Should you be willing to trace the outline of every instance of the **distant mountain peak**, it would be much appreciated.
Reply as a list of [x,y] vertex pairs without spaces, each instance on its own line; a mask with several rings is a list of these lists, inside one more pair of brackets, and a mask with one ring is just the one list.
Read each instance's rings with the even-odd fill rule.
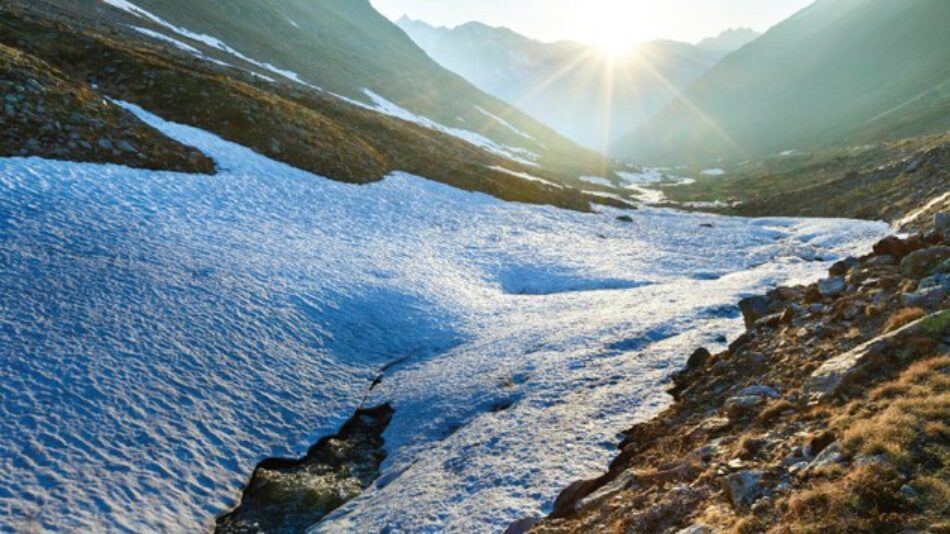
[[675,97],[679,89],[692,83],[725,54],[697,48],[691,44],[666,40],[658,40],[642,43],[634,54],[615,59],[614,68],[625,74],[614,81],[612,91],[603,91],[605,58],[588,44],[574,41],[545,42],[530,38],[508,28],[492,26],[478,21],[467,22],[452,28],[438,28],[403,17],[398,24],[427,54],[442,66],[456,73],[483,90],[520,108],[574,141],[598,150],[643,123]]
[[751,28],[743,27],[736,28],[729,28],[723,31],[715,37],[711,37],[701,40],[696,46],[702,49],[724,53],[730,53],[741,48],[762,35]]

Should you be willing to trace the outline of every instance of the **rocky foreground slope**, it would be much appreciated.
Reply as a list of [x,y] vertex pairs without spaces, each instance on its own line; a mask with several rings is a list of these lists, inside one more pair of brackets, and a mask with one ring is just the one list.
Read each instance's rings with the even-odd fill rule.
[[950,214],[939,213],[931,229],[906,238],[890,237],[877,244],[872,254],[834,264],[827,279],[805,287],[783,287],[741,303],[748,331],[718,355],[699,348],[689,359],[687,368],[675,376],[671,392],[676,401],[662,415],[629,429],[607,474],[574,483],[560,494],[551,517],[537,524],[531,519],[512,525],[508,532],[626,532],[700,534],[719,532],[950,532],[950,226]]

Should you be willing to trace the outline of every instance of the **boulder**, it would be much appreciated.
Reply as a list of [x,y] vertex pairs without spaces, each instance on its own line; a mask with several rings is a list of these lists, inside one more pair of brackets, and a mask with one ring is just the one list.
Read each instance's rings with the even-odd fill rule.
[[726,413],[732,417],[738,417],[752,412],[765,403],[765,398],[758,395],[747,395],[745,396],[734,396],[727,399],[723,406]]
[[756,320],[753,325],[753,328],[774,328],[783,323],[783,319],[785,316],[785,312],[781,312],[762,317]]
[[923,336],[939,339],[950,334],[950,310],[942,310],[915,321],[895,331],[871,340],[847,352],[827,361],[806,380],[804,391],[811,399],[820,401],[832,398],[841,392],[857,378],[871,371],[886,356],[888,351],[905,346],[908,339]]
[[848,273],[853,268],[860,264],[860,260],[853,257],[849,257],[844,260],[834,263],[829,270],[829,274],[833,276],[842,276]]
[[876,243],[873,247],[873,251],[876,256],[892,256],[896,258],[900,258],[906,255],[910,252],[910,249],[906,242],[900,238],[895,236],[889,236]]
[[556,499],[553,506],[552,517],[564,517],[574,512],[579,502],[586,497],[598,489],[603,485],[605,477],[600,477],[593,479],[589,479],[576,481],[563,490]]
[[909,307],[913,307],[934,308],[941,304],[946,297],[950,294],[950,274],[946,274],[940,273],[921,280],[915,292],[906,293],[901,296],[901,301],[904,306]]
[[878,267],[891,266],[897,264],[897,259],[895,256],[888,254],[881,255],[875,256],[867,261],[867,266]]
[[938,263],[934,269],[932,270],[932,274],[950,274],[950,257]]
[[627,215],[622,215],[617,217],[616,216],[616,220],[620,222],[628,223],[632,223],[633,222],[633,218]]
[[744,318],[746,327],[750,328],[754,325],[756,321],[769,314],[769,302],[763,297],[757,296],[743,299],[739,303],[739,307]]
[[950,241],[950,212],[939,212],[934,215],[934,229],[944,241]]
[[905,277],[912,278],[921,278],[927,275],[931,269],[937,266],[944,260],[950,257],[950,247],[946,246],[936,246],[918,250],[911,253],[902,260],[900,267],[901,272]]
[[845,279],[840,276],[833,276],[820,281],[818,285],[818,290],[822,297],[834,297],[844,292],[847,286]]
[[579,500],[575,506],[575,510],[582,510],[624,491],[637,488],[640,484],[636,473],[632,470],[626,470],[621,473],[614,479],[609,482],[589,495]]
[[510,524],[508,528],[504,532],[504,534],[524,534],[530,531],[535,526],[541,522],[541,518],[531,517],[527,517],[518,520]]
[[708,350],[704,348],[699,348],[690,356],[687,362],[687,370],[692,371],[704,367],[705,365],[712,356]]
[[742,509],[751,506],[757,499],[763,496],[767,493],[767,489],[762,485],[763,473],[757,470],[745,470],[723,477],[722,482],[723,489],[735,509]]
[[810,471],[842,462],[845,457],[838,443],[834,442],[823,449],[808,466],[807,470]]

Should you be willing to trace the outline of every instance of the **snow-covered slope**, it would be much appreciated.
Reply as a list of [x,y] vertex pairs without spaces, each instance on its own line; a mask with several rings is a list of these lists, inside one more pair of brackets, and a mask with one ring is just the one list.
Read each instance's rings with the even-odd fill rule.
[[663,404],[662,381],[695,346],[739,329],[735,298],[789,278],[814,278],[827,265],[803,259],[834,258],[885,234],[885,225],[847,221],[742,220],[645,209],[629,213],[634,223],[616,221],[617,212],[586,214],[504,202],[403,174],[361,187],[309,175],[193,128],[172,124],[134,109],[150,125],[213,156],[222,173],[204,176],[32,159],[0,159],[0,472],[0,531],[199,531],[234,504],[253,465],[266,456],[302,454],[319,436],[331,433],[363,401],[369,384],[384,364],[401,359],[367,401],[391,401],[397,413],[385,436],[390,455],[377,485],[319,525],[318,530],[372,532],[388,525],[398,531],[499,531],[509,520],[544,512],[565,482],[603,470],[616,438],[602,428],[626,429],[630,413],[650,414]]

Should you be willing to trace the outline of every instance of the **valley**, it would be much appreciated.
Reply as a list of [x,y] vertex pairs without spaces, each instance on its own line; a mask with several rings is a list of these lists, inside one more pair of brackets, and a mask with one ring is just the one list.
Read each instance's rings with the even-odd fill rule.
[[[482,20],[449,24],[466,10],[452,0],[425,8],[404,0],[0,0],[0,469],[0,532],[204,532],[269,534],[379,532],[770,534],[813,532],[943,532],[950,524],[946,436],[950,290],[950,33],[943,31],[950,3],[933,0],[789,0],[765,19],[729,0],[670,15],[670,5],[601,4],[604,31],[627,31],[622,18],[636,12],[681,37],[636,40],[622,32],[588,42],[543,39]],[[592,15],[569,3],[543,9],[513,0],[495,13],[524,26]]]

